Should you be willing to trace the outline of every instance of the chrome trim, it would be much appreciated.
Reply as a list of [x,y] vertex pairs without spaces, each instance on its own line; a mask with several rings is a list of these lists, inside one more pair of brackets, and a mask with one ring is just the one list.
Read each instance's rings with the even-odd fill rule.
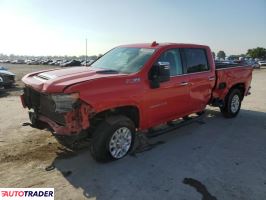
[[33,76],[33,78],[42,82],[46,82],[48,80],[44,79],[43,79],[37,76]]
[[180,74],[178,75],[170,76],[171,79],[171,77],[182,76],[187,75],[196,74],[209,73],[212,71],[210,70],[206,71],[198,72],[190,73]]
[[185,86],[189,84],[188,82],[182,82],[177,85],[184,86]]
[[171,64],[168,62],[160,62],[159,60],[158,64],[164,66],[169,66]]
[[42,72],[44,73],[41,73],[37,75],[36,76],[43,79],[48,80],[57,78],[57,76],[55,75],[51,75],[46,73],[46,72]]
[[118,129],[117,129],[112,136],[109,142],[109,152],[113,158],[118,159],[124,157],[128,152],[131,146],[132,142],[132,134],[130,129],[126,127],[122,127]]
[[240,104],[240,100],[238,95],[234,95],[231,102],[231,111],[232,113],[236,113],[238,111]]

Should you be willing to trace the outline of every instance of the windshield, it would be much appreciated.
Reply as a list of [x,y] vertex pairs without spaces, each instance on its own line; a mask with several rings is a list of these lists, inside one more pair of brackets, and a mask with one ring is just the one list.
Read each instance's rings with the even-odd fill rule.
[[154,49],[144,48],[133,48],[123,47],[119,47],[113,49],[107,53],[102,57],[96,61],[90,66],[94,68],[99,68],[103,69],[112,70],[123,73],[134,73],[139,71],[154,52],[155,51]]

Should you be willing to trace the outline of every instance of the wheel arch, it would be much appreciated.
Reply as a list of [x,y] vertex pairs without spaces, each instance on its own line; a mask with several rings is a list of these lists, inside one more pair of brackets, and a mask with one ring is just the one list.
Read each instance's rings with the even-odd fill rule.
[[245,95],[246,88],[245,87],[245,83],[238,83],[234,85],[229,89],[228,94],[230,94],[230,92],[234,89],[239,89],[241,93],[242,97],[241,95],[241,99],[242,101]]
[[99,122],[108,117],[112,115],[123,115],[127,117],[133,121],[135,125],[136,129],[140,127],[140,117],[141,119],[140,113],[140,109],[135,105],[123,105],[125,106],[121,106],[112,108],[105,109],[95,114],[91,120],[93,121],[91,123],[95,125]]

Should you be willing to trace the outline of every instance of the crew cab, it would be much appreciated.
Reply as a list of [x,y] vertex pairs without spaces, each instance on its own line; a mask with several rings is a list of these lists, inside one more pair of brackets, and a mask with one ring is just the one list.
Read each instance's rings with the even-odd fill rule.
[[150,44],[141,44],[125,45],[114,48],[95,61],[89,67],[76,67],[64,69],[53,69],[31,73],[23,77],[25,87],[21,100],[24,107],[29,109],[29,114],[32,125],[38,128],[49,126],[59,142],[69,146],[80,140],[91,138],[91,152],[96,161],[108,161],[122,158],[132,149],[136,132],[148,130],[158,125],[167,123],[173,120],[187,116],[193,113],[202,113],[208,104],[219,107],[223,115],[229,119],[238,115],[243,97],[249,94],[252,75],[252,67],[235,64],[215,64],[209,46],[190,44],[164,43],[160,44],[154,42]]

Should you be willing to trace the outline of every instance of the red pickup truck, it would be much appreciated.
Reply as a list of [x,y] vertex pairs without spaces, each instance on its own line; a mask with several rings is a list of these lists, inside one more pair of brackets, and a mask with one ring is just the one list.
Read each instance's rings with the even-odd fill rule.
[[61,69],[54,69],[32,73],[24,76],[22,80],[25,84],[24,92],[21,96],[21,100],[24,107],[29,109],[29,116],[33,126],[38,128],[48,124],[58,141],[66,145],[72,144],[76,141],[91,137],[91,152],[94,158],[99,161],[108,161],[122,158],[130,151],[133,145],[136,131],[143,131],[151,128],[194,113],[202,113],[208,104],[219,107],[223,115],[228,118],[235,117],[239,112],[243,98],[249,93],[252,76],[252,67],[235,64],[223,64],[215,65],[210,48],[202,45],[167,43],[159,44],[155,42],[151,44],[139,44],[119,46],[109,51],[88,67],[76,67]]

